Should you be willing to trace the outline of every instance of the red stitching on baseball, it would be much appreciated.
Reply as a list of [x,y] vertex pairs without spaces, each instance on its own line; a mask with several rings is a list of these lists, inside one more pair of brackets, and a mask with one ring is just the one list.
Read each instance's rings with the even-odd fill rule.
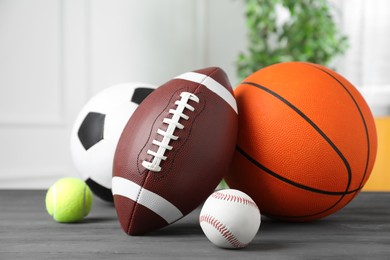
[[199,222],[204,222],[208,223],[218,230],[218,231],[233,247],[237,248],[241,248],[247,246],[247,244],[244,244],[239,241],[228,229],[225,225],[212,216],[208,215],[201,215],[199,219],[201,221]]
[[257,205],[252,201],[248,199],[244,198],[243,198],[239,196],[228,194],[224,194],[220,192],[216,192],[212,194],[212,198],[213,197],[217,199],[228,201],[235,202],[243,204],[252,206],[258,209]]

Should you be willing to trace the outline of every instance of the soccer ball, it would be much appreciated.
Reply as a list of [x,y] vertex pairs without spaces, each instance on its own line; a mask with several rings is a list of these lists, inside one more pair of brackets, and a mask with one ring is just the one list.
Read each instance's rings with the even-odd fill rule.
[[75,166],[95,195],[106,201],[112,202],[113,198],[111,190],[113,160],[117,143],[122,132],[129,119],[138,106],[143,100],[147,96],[155,89],[155,86],[143,83],[122,83],[108,88],[100,92],[89,100],[79,113],[74,123],[71,135],[71,152],[73,161]]

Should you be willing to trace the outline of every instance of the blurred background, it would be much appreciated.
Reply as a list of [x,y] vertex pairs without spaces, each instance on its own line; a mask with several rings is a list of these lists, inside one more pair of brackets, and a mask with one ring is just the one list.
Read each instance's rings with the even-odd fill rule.
[[[28,188],[37,189],[47,188],[59,178],[66,176],[79,176],[72,163],[69,146],[70,131],[78,112],[91,96],[114,84],[131,81],[140,81],[159,85],[184,72],[209,66],[219,66],[227,72],[233,86],[238,84],[247,71],[241,67],[257,66],[259,70],[264,64],[260,62],[254,65],[252,57],[258,52],[271,63],[294,59],[317,61],[336,70],[350,81],[363,93],[376,118],[379,139],[377,163],[365,190],[390,190],[390,47],[390,1],[384,0],[278,1],[262,1],[268,5],[253,5],[257,1],[234,0],[142,0],[0,0],[0,189]],[[254,28],[266,22],[272,36],[265,40],[267,49],[271,48],[274,52],[264,52],[264,43],[253,41]],[[304,4],[310,6],[300,14],[307,14],[305,22],[289,31],[283,25],[291,25]],[[287,46],[297,38],[313,40],[304,46]],[[297,53],[295,57],[277,51],[281,43],[288,54]],[[323,36],[314,34],[321,28],[328,28]],[[326,8],[317,5],[313,2],[327,3]],[[317,60],[318,50],[325,53]],[[265,14],[269,19],[255,19]],[[311,23],[317,30],[309,29]],[[303,3],[294,7],[293,2]],[[272,22],[279,26],[273,27]],[[267,36],[261,35],[257,39]]]

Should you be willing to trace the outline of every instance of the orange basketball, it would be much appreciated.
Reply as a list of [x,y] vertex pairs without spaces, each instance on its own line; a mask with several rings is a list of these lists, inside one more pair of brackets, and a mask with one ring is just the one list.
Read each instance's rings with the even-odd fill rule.
[[271,65],[252,74],[239,85],[235,91],[239,113],[239,136],[231,170],[226,179],[229,186],[243,191],[256,201],[262,213],[273,218],[290,221],[309,221],[321,218],[340,210],[358,194],[369,177],[376,157],[377,139],[374,119],[366,102],[354,86],[339,74],[320,65],[300,62],[290,62]]

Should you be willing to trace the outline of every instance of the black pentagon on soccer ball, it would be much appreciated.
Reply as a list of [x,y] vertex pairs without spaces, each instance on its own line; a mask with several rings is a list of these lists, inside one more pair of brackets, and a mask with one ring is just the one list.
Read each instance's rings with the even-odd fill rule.
[[99,184],[92,179],[90,178],[89,178],[85,180],[85,181],[89,187],[93,192],[95,194],[100,198],[108,202],[113,202],[113,197],[111,189],[110,189]]
[[154,91],[154,89],[148,88],[136,88],[134,91],[131,101],[139,105],[150,93]]
[[87,115],[80,126],[78,133],[78,136],[81,143],[85,149],[86,150],[87,150],[103,139],[104,129],[105,115],[100,113],[92,112],[91,112],[87,114]]

